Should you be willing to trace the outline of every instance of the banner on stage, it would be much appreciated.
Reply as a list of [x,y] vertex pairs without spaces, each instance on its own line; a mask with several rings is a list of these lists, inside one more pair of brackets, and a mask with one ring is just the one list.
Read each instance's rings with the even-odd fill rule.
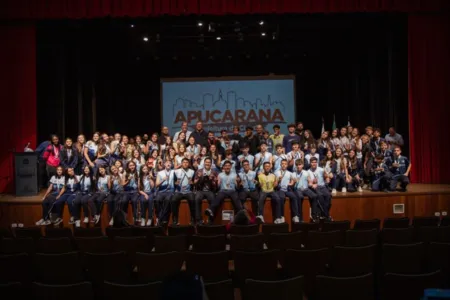
[[191,131],[195,128],[196,122],[201,121],[205,131],[211,131],[218,133],[224,129],[231,132],[234,126],[238,126],[243,134],[246,127],[261,124],[272,133],[272,126],[276,124],[280,125],[282,132],[287,133],[287,124],[295,122],[295,78],[291,76],[277,77],[264,77],[231,79],[227,78],[203,79],[192,79],[162,80],[161,85],[162,115],[163,125],[168,127],[172,134],[179,131],[183,122],[187,122]]

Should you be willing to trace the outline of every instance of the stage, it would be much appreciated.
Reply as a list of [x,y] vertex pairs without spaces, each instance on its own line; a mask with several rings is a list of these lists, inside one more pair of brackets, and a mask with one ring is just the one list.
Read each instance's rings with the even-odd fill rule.
[[[370,219],[374,218],[383,219],[387,217],[399,217],[432,216],[438,213],[444,216],[450,209],[450,185],[414,184],[410,184],[407,192],[392,192],[388,193],[365,191],[361,193],[349,193],[343,194],[338,192],[333,198],[332,203],[331,214],[334,220],[348,220],[353,221],[357,219]],[[16,197],[12,195],[0,195],[0,227],[7,227],[14,223],[29,226],[34,226],[35,222],[41,218],[41,205],[44,189],[39,195],[31,197]],[[186,201],[182,201],[180,208],[179,220],[181,224],[189,224],[189,209]],[[266,201],[264,217],[267,223],[272,223],[272,217],[270,201]],[[309,221],[309,203],[306,198],[303,202],[303,220]],[[101,222],[102,229],[107,227],[109,221],[106,207],[103,208]],[[289,201],[285,202],[286,221],[290,223],[290,216]],[[404,204],[404,213],[394,213],[394,205]],[[66,205],[64,211],[64,226],[68,226],[69,214]],[[225,200],[223,209],[232,209],[231,201]],[[128,211],[128,220],[132,221],[131,204]],[[207,209],[207,202],[204,200],[202,209]],[[248,199],[245,205],[251,209],[251,204]],[[217,218],[216,222],[220,224],[222,219]]]

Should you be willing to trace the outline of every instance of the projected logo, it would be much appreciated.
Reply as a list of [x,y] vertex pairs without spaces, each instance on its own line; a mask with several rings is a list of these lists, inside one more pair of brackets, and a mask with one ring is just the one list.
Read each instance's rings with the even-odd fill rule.
[[273,99],[269,93],[266,98],[246,99],[240,96],[234,91],[228,91],[225,96],[220,88],[216,97],[210,93],[203,94],[202,99],[197,101],[181,97],[177,98],[174,103],[172,109],[173,120],[175,124],[172,128],[176,129],[180,127],[182,122],[187,122],[192,125],[199,121],[203,122],[204,127],[206,131],[218,132],[224,129],[231,131],[234,126],[240,126],[240,130],[244,131],[246,126],[253,126],[260,123],[264,126],[271,124],[286,124],[286,111],[285,103],[281,100]]

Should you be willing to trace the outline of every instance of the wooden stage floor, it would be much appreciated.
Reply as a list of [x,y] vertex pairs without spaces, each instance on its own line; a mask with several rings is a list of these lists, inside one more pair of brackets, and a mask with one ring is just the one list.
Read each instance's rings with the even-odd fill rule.
[[[407,192],[392,192],[388,193],[367,191],[343,194],[338,192],[336,196],[333,197],[332,202],[331,214],[334,220],[348,220],[353,221],[357,219],[369,219],[376,218],[383,219],[387,217],[399,217],[432,216],[436,214],[445,215],[450,211],[450,185],[414,184],[410,184]],[[16,197],[13,195],[0,195],[0,227],[6,227],[14,223],[20,223],[26,226],[34,226],[34,223],[41,218],[41,201],[44,191],[38,195],[30,197]],[[182,224],[187,224],[189,221],[189,209],[186,201],[182,201],[180,212],[179,219]],[[270,201],[266,201],[264,215],[266,222],[271,223],[272,221]],[[309,213],[310,209],[308,201],[303,201],[303,220],[309,221]],[[101,227],[106,227],[109,223],[106,205],[102,212]],[[404,204],[404,213],[394,213],[393,205]],[[286,221],[290,222],[290,216],[289,201],[285,202]],[[65,205],[64,214],[64,225],[68,225],[69,213]],[[231,202],[226,200],[223,205],[223,209],[232,209]],[[129,207],[129,220],[132,221],[131,207]],[[205,200],[202,206],[203,210],[207,208],[207,203]],[[251,209],[251,204],[248,200],[245,205]],[[216,222],[221,223],[220,218]]]

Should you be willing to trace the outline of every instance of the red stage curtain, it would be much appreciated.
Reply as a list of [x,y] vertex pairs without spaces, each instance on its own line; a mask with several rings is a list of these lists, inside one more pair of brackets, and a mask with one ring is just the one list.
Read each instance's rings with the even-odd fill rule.
[[27,142],[31,142],[33,148],[36,147],[36,134],[37,130],[36,115],[36,34],[34,25],[16,25],[12,26],[2,25],[0,28],[0,38],[2,45],[0,48],[0,93],[1,97],[0,116],[0,193],[13,191],[13,169],[12,156],[14,150],[22,151]]
[[367,12],[392,12],[437,11],[450,7],[450,1],[444,0],[312,0],[5,0],[0,2],[0,18],[31,19],[95,18],[104,17],[141,17],[163,15],[177,15],[200,14],[219,15],[230,14],[311,13]]
[[410,15],[409,20],[409,99],[410,147],[411,159],[413,166],[412,181],[416,183],[450,183],[450,158],[449,154],[450,144],[449,134],[450,122],[450,15]]

